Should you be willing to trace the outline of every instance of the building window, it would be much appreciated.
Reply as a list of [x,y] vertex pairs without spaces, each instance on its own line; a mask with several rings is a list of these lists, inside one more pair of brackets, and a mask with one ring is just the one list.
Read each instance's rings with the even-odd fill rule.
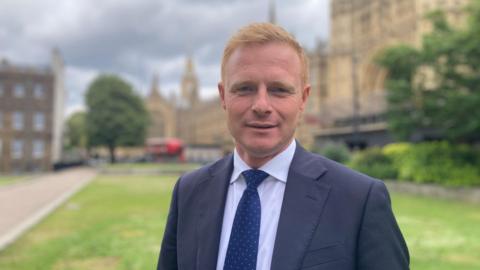
[[45,90],[43,85],[40,83],[36,83],[34,87],[34,97],[38,99],[39,99],[43,98],[45,94]]
[[44,154],[45,144],[44,146],[44,141],[40,140],[34,140],[33,144],[33,148],[32,157],[36,159],[43,158]]
[[0,81],[0,97],[3,96],[4,92],[4,86],[3,82]]
[[22,84],[21,83],[17,83],[16,85],[15,83],[14,90],[14,96],[18,98],[26,97],[25,96],[25,86]]
[[13,115],[13,126],[14,130],[22,130],[24,127],[24,120],[23,113],[21,112],[14,112]]
[[11,152],[13,160],[14,159],[18,159],[22,158],[23,154],[23,141],[17,139],[13,141],[12,146]]
[[0,128],[3,128],[3,115],[1,111],[0,114]]
[[34,116],[34,130],[37,131],[43,131],[45,128],[45,115],[43,113],[37,112]]

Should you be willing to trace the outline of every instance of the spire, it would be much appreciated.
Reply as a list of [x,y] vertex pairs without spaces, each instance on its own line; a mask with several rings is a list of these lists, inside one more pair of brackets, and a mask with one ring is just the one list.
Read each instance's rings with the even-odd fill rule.
[[186,74],[190,74],[189,75],[194,73],[194,67],[193,60],[191,56],[190,55],[187,59],[186,64]]
[[158,73],[155,73],[153,77],[152,82],[150,96],[157,95],[159,95],[160,94],[159,89],[159,77]]
[[269,0],[269,8],[268,12],[269,12],[268,16],[269,18],[269,22],[273,24],[276,24],[276,15],[275,4],[275,0]]
[[62,69],[64,65],[64,62],[62,56],[58,47],[56,47],[52,49],[51,56],[51,65],[53,69],[57,68]]

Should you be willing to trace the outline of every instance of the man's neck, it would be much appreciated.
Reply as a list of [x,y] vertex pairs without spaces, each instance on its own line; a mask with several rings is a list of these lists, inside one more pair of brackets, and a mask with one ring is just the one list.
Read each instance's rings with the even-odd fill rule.
[[236,147],[236,150],[241,159],[249,166],[253,169],[257,169],[261,167],[262,166],[289,147],[293,140],[293,138],[289,143],[284,146],[280,150],[268,155],[262,156],[249,153],[240,147]]

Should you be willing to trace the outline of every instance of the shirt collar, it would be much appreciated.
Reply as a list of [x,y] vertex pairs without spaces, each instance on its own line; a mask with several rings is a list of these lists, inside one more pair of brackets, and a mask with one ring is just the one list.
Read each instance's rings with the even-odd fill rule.
[[[264,171],[276,179],[286,183],[288,175],[290,165],[294,155],[296,146],[296,141],[292,139],[292,141],[287,148],[263,165],[259,169]],[[233,163],[234,167],[230,183],[232,183],[238,179],[240,175],[243,171],[251,169],[242,159],[238,153],[236,149],[234,149],[233,159]]]

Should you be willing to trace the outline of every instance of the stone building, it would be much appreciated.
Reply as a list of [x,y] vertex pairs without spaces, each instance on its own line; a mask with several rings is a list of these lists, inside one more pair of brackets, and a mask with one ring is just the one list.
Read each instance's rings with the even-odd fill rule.
[[152,82],[151,89],[148,95],[145,100],[145,107],[149,113],[150,119],[150,123],[149,127],[147,131],[147,138],[156,138],[160,137],[164,138],[169,137],[176,137],[176,116],[175,109],[176,111],[175,103],[170,102],[163,97],[160,92],[159,88],[159,82],[158,75],[155,75]]
[[[315,143],[321,145],[329,140],[347,143],[352,147],[363,147],[369,145],[384,144],[392,140],[388,135],[385,115],[386,105],[384,83],[387,73],[374,64],[374,58],[382,49],[400,42],[420,46],[422,35],[431,30],[431,25],[424,18],[427,13],[436,9],[442,9],[446,11],[449,20],[456,25],[463,23],[465,17],[462,9],[469,0],[333,0],[331,4],[331,38],[328,44],[320,42],[314,49],[308,52],[310,74],[311,92],[295,136],[305,148],[312,148]],[[203,101],[199,97],[199,84],[192,58],[188,56],[180,85],[180,99],[170,104],[175,104],[176,136],[182,139],[189,146],[219,146],[225,151],[233,150],[233,142],[226,125],[226,116],[218,97]],[[270,1],[269,19],[274,22],[275,15],[273,6],[274,2]]]
[[53,164],[60,160],[62,144],[64,97],[63,61],[58,51],[54,50],[52,55],[51,64],[47,67],[36,67],[15,65],[11,64],[6,60],[2,60],[0,64],[0,173],[18,173],[28,171],[42,171],[51,169]]
[[317,54],[324,66],[319,73],[313,73],[320,78],[312,80],[322,81],[325,88],[320,91],[320,98],[317,104],[319,108],[318,114],[321,121],[320,127],[316,132],[316,140],[319,145],[327,141],[335,141],[344,142],[353,147],[363,147],[369,145],[385,144],[391,140],[386,130],[387,126],[385,117],[386,105],[384,83],[387,73],[374,64],[374,59],[381,50],[394,44],[403,43],[420,46],[423,35],[431,30],[431,24],[424,18],[427,13],[440,8],[445,11],[449,20],[455,25],[463,23],[465,17],[462,9],[469,0],[336,0],[331,2],[331,36],[328,46],[328,54]]
[[179,102],[177,113],[178,124],[177,135],[189,145],[198,146],[214,146],[219,147],[226,151],[233,146],[226,124],[225,112],[222,108],[218,97],[212,98],[208,100],[200,100],[198,93],[199,93],[198,79],[195,73],[193,59],[189,57],[186,61],[185,71],[182,77],[181,86],[182,101]]
[[327,63],[327,44],[320,41],[312,51],[307,52],[307,56],[309,61],[310,87],[311,86],[310,92],[305,109],[295,135],[302,145],[308,149],[311,149],[315,143],[314,140],[315,135],[322,126],[322,120],[321,116],[324,108],[322,105],[326,91],[327,83],[326,77]]

